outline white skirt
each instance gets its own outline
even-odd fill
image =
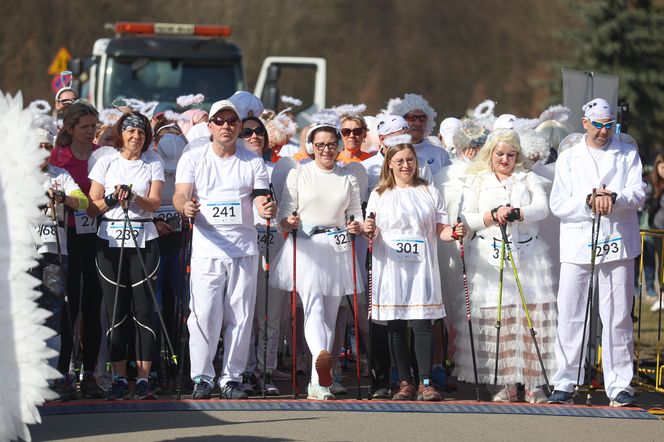
[[[325,296],[335,296],[352,295],[354,291],[352,263],[352,253],[350,249],[343,252],[337,252],[328,241],[327,235],[323,233],[308,237],[300,232],[297,237],[296,276],[296,289],[298,293],[310,295],[315,294],[321,294]],[[289,236],[275,259],[275,264],[270,276],[270,285],[281,290],[293,291],[293,244],[292,235]],[[356,260],[356,281],[358,294],[364,290],[361,272]]]

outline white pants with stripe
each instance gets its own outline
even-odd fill
[[[236,258],[191,258],[191,286],[190,313],[187,323],[190,336],[189,340],[190,350],[191,374],[192,379],[199,377],[211,382],[215,376],[213,361],[219,341],[220,334],[223,333],[224,351],[222,370],[218,385],[222,386],[231,381],[240,382],[242,373],[247,365],[256,295],[258,255]]]
[[[607,396],[611,399],[624,390],[633,395],[633,390],[630,385],[633,375],[633,325],[631,317],[633,298],[632,289],[634,277],[634,259],[599,264],[595,266],[595,283],[599,296],[599,315],[602,322],[602,363],[604,383]],[[557,304],[558,308],[558,323],[556,343],[556,353],[557,371],[552,379],[555,389],[572,393],[576,384],[580,354],[582,347],[585,355],[589,333],[587,329],[584,343],[582,339],[590,276],[590,264],[561,263],[560,280]],[[585,377],[584,366],[581,370],[581,385]],[[598,320],[593,317],[593,329]]]

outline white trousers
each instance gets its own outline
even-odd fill
[[[189,342],[190,348],[191,375],[192,379],[200,377],[212,383],[215,376],[213,361],[219,341],[220,334],[223,333],[224,355],[219,385],[223,386],[230,381],[239,382],[248,360],[250,341],[256,294],[256,271],[258,263],[258,255],[232,259],[216,258],[191,258],[191,286],[190,313],[187,323],[190,336]]]
[[[334,341],[337,315],[342,297],[338,296],[324,296],[321,294],[308,294],[300,293],[299,295],[303,305],[304,313],[304,333],[306,341],[312,355],[312,362],[314,362],[321,351],[325,350],[332,352]],[[319,384],[319,378],[315,368],[312,367],[311,374],[311,384]]]
[[[604,383],[607,396],[612,399],[623,389],[633,395],[633,390],[630,385],[633,375],[633,326],[631,315],[633,296],[632,292],[634,265],[634,259],[619,261],[595,265],[596,280],[595,285],[599,294],[599,313],[602,324],[602,362]],[[555,389],[572,393],[576,384],[581,350],[585,354],[590,333],[586,329],[585,342],[582,338],[590,275],[590,264],[561,263],[560,280],[557,304],[558,308],[558,323],[556,343],[556,353],[557,371],[552,379]],[[581,384],[585,378],[583,365],[581,371]],[[598,321],[593,317],[593,329]]]

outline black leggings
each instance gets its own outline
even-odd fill
[[[155,307],[147,283],[151,284],[154,290],[155,281],[157,277],[159,264],[159,248],[156,239],[145,242],[145,248],[140,250],[148,272],[148,279],[144,274],[135,247],[126,247],[124,251],[114,324],[110,318],[106,338],[109,343],[111,336],[111,328],[113,333],[110,357],[111,363],[128,359],[128,349],[132,323],[135,327],[135,344],[137,361],[151,361],[156,343],[156,337],[154,323],[154,312]],[[107,314],[112,318],[120,252],[120,248],[109,248],[107,240],[97,239],[97,266]]]
[[[410,351],[409,353],[407,326],[411,327],[414,337],[414,348],[420,380],[429,379],[432,362],[432,327],[431,320],[393,320],[388,322],[388,341],[393,362],[397,369],[400,381],[407,380],[413,383],[413,378],[410,372],[410,367],[415,365],[411,363]]]
[[[67,232],[68,268],[67,288],[70,309],[62,309],[61,320],[61,349],[58,361],[58,370],[65,374],[69,368],[73,345],[71,338],[71,331],[74,327],[80,308],[82,323],[81,341],[83,349],[83,370],[88,371],[95,371],[101,339],[100,313],[102,297],[99,281],[94,263],[94,259],[96,252],[96,234],[76,234],[75,228],[69,227]],[[71,319],[68,315],[71,310]]]

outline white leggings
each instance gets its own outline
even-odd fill
[[[340,296],[325,296],[321,294],[308,294],[300,293],[299,295],[303,305],[304,311],[304,333],[306,341],[312,355],[312,360],[314,363],[318,355],[323,350],[332,351],[334,340],[337,315],[341,298]],[[312,366],[311,375],[311,384],[319,384],[319,379],[316,370]]]

